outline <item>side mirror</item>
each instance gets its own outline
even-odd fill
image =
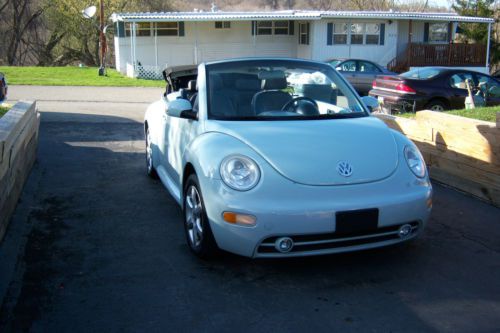
[[[377,99],[373,97],[369,96],[365,96],[361,97],[362,102],[363,102],[370,112],[374,112],[375,110],[379,108],[379,103]]]
[[[167,109],[167,114],[172,117],[182,118],[187,119],[191,119],[196,120],[197,118],[197,113],[193,112],[191,103],[188,100],[179,98],[179,99],[174,100],[169,103]]]

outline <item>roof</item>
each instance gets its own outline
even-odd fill
[[[139,22],[162,21],[241,21],[264,20],[310,20],[333,19],[380,19],[403,20],[440,21],[463,22],[488,23],[493,23],[495,19],[489,18],[461,16],[454,13],[430,13],[379,11],[306,11],[290,11],[256,12],[226,12],[222,11],[212,12],[158,12],[114,13],[111,18],[113,22],[120,21]]]

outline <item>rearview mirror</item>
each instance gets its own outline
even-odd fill
[[[365,96],[361,97],[362,102],[363,102],[370,112],[374,112],[375,110],[379,108],[379,103],[377,99],[373,97],[369,96]]]
[[[187,119],[197,119],[197,113],[193,112],[191,103],[188,100],[184,99],[178,99],[171,101],[168,105],[167,110],[167,114],[172,117],[182,118]]]

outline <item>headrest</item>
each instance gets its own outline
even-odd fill
[[[210,88],[211,90],[215,90],[222,89],[223,87],[223,82],[221,76],[218,74],[210,74]]]
[[[195,80],[191,80],[188,82],[187,89],[188,90],[192,92],[198,91],[197,90],[197,85],[196,87],[197,81]]]
[[[263,90],[277,90],[286,89],[287,87],[287,82],[286,78],[282,77],[284,78],[278,78],[266,79],[262,81],[262,86],[261,86]]]
[[[258,73],[258,79],[263,80],[272,79],[285,78],[286,76],[284,71],[280,70],[263,70]]]
[[[237,90],[257,91],[261,89],[261,83],[259,80],[253,79],[239,79],[235,81],[235,86]]]

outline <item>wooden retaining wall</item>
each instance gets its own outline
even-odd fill
[[[38,142],[38,137],[40,117],[37,111],[35,102],[17,102],[0,120],[0,242],[6,231],[11,216],[14,211],[25,182],[35,161]]]
[[[399,131],[415,142],[421,151],[428,166],[431,178],[476,196],[500,207],[500,113],[498,113],[496,123],[476,120],[432,111],[421,111],[416,113],[416,118],[412,119],[383,115],[376,115],[390,127]]]

